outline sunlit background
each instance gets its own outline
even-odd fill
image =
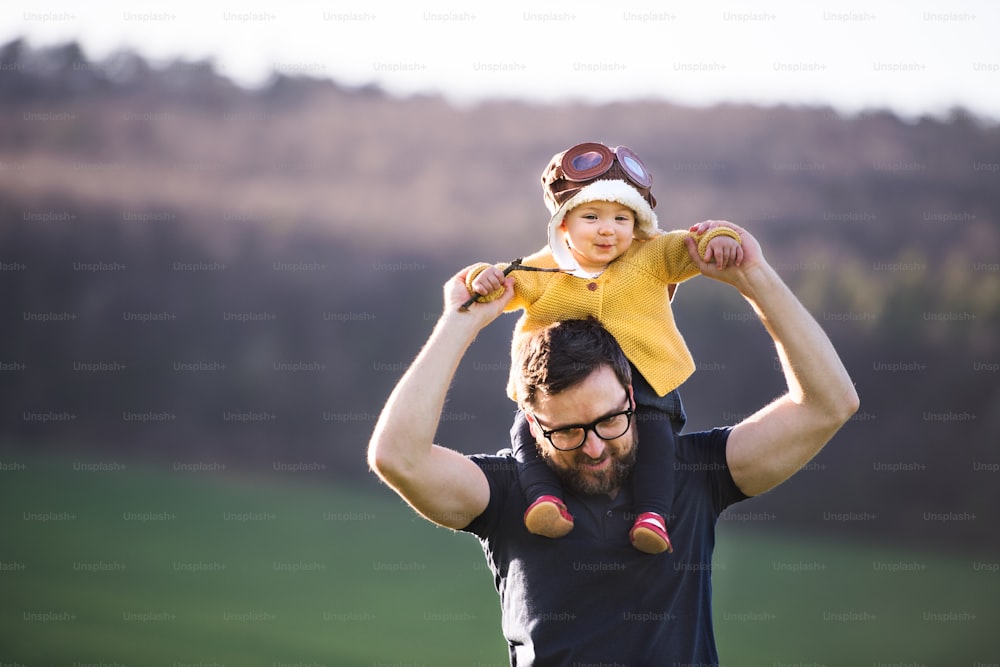
[[[1000,56],[995,37],[1000,10],[992,3],[770,3],[547,3],[498,5],[338,3],[7,3],[0,17],[0,665],[458,666],[508,664],[493,581],[476,539],[424,523],[366,470],[365,449],[377,412],[438,318],[442,282],[469,262],[510,260],[542,246],[547,218],[537,178],[553,153],[585,139],[630,145],[650,166],[661,227],[680,228],[710,217],[742,223],[760,239],[767,257],[832,337],[859,388],[862,409],[815,460],[783,486],[723,514],[714,566],[716,632],[723,665],[999,665],[1000,356]],[[673,306],[699,370],[682,388],[691,430],[734,423],[783,389],[770,340],[748,306],[722,285],[696,278],[681,287]],[[513,314],[484,330],[460,369],[437,436],[440,442],[468,453],[502,449],[513,407],[504,394]]]
[[[193,2],[96,3],[100,6],[81,8],[72,3],[13,4],[0,11],[0,34],[43,42],[80,39],[97,60],[124,48],[140,50],[147,58],[164,61],[178,57],[213,60],[218,72],[243,85],[258,86],[275,72],[334,79],[345,85],[375,84],[396,95],[436,92],[462,103],[497,97],[538,101],[575,100],[601,102],[654,98],[695,105],[729,102],[824,105],[848,111],[885,107],[909,116],[943,112],[956,105],[996,119],[1000,113],[1000,99],[993,92],[997,78],[997,48],[992,36],[1000,20],[1000,8],[986,0],[811,4],[780,0],[751,4],[733,2],[671,3],[516,2],[504,4],[437,2],[401,6],[399,2]]]

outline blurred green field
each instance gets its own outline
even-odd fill
[[[738,667],[828,667],[861,665],[867,667],[975,667],[1000,666],[1000,564],[995,554],[985,557],[882,548],[849,542],[809,539],[795,540],[721,526],[713,567],[714,607],[716,636],[723,664]]]
[[[385,489],[319,486],[305,473],[274,473],[273,478],[245,478],[231,473],[143,469],[91,470],[70,459],[0,454],[0,665],[49,666],[63,665],[284,667],[507,665],[506,650],[500,634],[497,598],[477,541],[419,520]],[[724,666],[787,665],[1000,665],[1000,576],[995,559],[929,555],[765,536],[723,521],[714,569],[716,629]]]

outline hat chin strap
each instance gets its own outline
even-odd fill
[[[565,232],[561,228],[562,217],[557,221],[554,216],[550,222],[549,233],[549,247],[558,266],[564,271],[574,276],[587,279],[593,278],[594,274],[582,269],[573,255],[568,245]]]
[[[549,234],[548,245],[558,266],[565,271],[574,272],[579,271],[579,266],[572,254],[566,242],[566,234],[561,228],[562,217],[560,216],[558,221],[554,215],[549,224]]]

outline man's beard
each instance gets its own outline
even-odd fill
[[[598,472],[585,472],[579,465],[566,467],[553,461],[546,454],[542,453],[551,469],[556,473],[565,488],[581,495],[590,495],[609,494],[619,490],[635,465],[637,448],[637,434],[633,433],[632,445],[623,455],[618,448],[606,447],[605,454],[612,458],[611,465],[605,470]],[[576,461],[591,460],[580,450],[575,450]]]

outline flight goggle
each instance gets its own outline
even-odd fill
[[[613,149],[599,143],[589,142],[579,144],[567,150],[561,161],[561,168],[565,179],[574,182],[582,182],[594,179],[608,172],[617,161],[625,175],[635,184],[643,188],[649,188],[651,184],[651,176],[643,163],[631,149],[621,145]]]

